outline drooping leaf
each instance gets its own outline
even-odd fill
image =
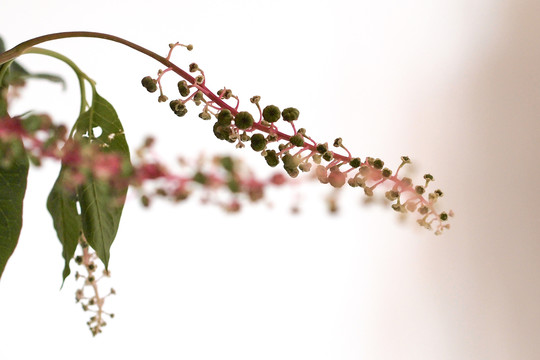
[[[23,201],[26,189],[29,162],[26,153],[14,159],[10,167],[0,167],[0,278],[2,274],[9,258],[12,254],[17,244],[22,226],[22,221]]]
[[[63,282],[70,273],[69,261],[74,257],[79,237],[82,230],[81,219],[77,209],[77,197],[65,188],[63,181],[64,173],[64,168],[62,168],[58,177],[47,199],[47,208],[52,217],[55,230],[60,241],[63,247],[62,254],[65,260],[65,264],[63,272]]]
[[[81,216],[83,232],[88,243],[95,251],[107,268],[110,256],[110,249],[117,232],[128,187],[127,184],[113,186],[102,180],[91,178],[78,188],[78,195],[81,208]],[[75,137],[81,139],[89,138],[91,142],[99,145],[102,151],[121,155],[125,161],[129,164],[129,148],[125,138],[123,127],[112,105],[94,91],[91,108],[82,114],[75,124]],[[97,137],[93,137],[94,130],[99,127],[102,133]]]

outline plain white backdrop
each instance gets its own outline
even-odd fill
[[[452,230],[440,238],[417,227],[412,217],[401,223],[389,206],[365,205],[359,191],[345,189],[340,196],[342,207],[338,217],[327,214],[324,201],[329,189],[320,184],[302,188],[303,212],[293,217],[288,210],[297,190],[269,192],[274,207],[247,206],[239,216],[199,204],[197,197],[179,207],[159,202],[148,212],[135,201],[127,202],[118,236],[111,250],[112,284],[119,294],[106,303],[115,316],[101,335],[93,339],[85,324],[87,316],[74,301],[75,283],[71,277],[59,292],[63,259],[44,203],[59,167],[51,163],[31,173],[25,204],[24,226],[18,246],[0,281],[0,358],[13,360],[43,357],[61,359],[129,358],[200,359],[535,359],[540,355],[536,341],[540,336],[540,250],[536,215],[539,196],[534,186],[539,172],[540,56],[540,7],[536,1],[331,1],[162,1],[153,5],[146,1],[1,1],[2,35],[9,48],[31,37],[59,31],[84,30],[112,33],[166,55],[169,42],[194,43],[194,52],[177,51],[172,59],[184,67],[195,60],[206,72],[209,88],[231,87],[242,99],[242,109],[252,110],[249,97],[261,94],[263,103],[297,107],[301,112],[300,123],[318,141],[331,141],[339,135],[355,156],[379,156],[395,168],[401,155],[409,155],[416,164],[411,175],[417,180],[430,171],[445,194],[441,205],[456,212]],[[100,40],[70,38],[41,45],[69,56],[98,83],[98,91],[116,107],[132,146],[137,146],[145,133],[157,136],[159,152],[169,158],[228,152],[263,172],[269,172],[257,154],[215,140],[209,124],[199,120],[195,110],[180,120],[140,86],[140,78],[156,73],[159,64],[118,44]],[[20,60],[29,70],[56,72],[67,78],[68,90],[35,80],[13,105],[12,113],[34,109],[50,113],[58,121],[72,125],[79,107],[76,80],[64,65],[37,55],[26,55]]]

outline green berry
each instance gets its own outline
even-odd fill
[[[295,178],[299,175],[299,171],[298,168],[285,168],[285,169],[289,176],[293,177],[291,178]]]
[[[221,140],[225,140],[230,142],[234,142],[235,141],[231,141],[229,137],[232,133],[231,128],[227,125],[222,125],[218,123],[220,122],[216,122],[213,127],[213,131],[215,136],[219,139]]]
[[[424,187],[419,185],[415,187],[415,190],[417,194],[422,195],[425,191]]]
[[[440,220],[444,221],[448,220],[448,214],[444,212],[443,211],[440,215]]]
[[[206,112],[203,112],[199,114],[199,117],[204,120],[209,120],[211,119],[211,115],[210,114]]]
[[[221,125],[230,125],[233,118],[232,114],[231,113],[228,109],[224,109],[219,112],[217,116],[218,122]]]
[[[263,134],[258,133],[251,136],[251,146],[254,151],[262,151],[266,146],[267,142]]]
[[[328,145],[326,144],[318,144],[316,148],[317,152],[321,153],[319,154],[323,154],[326,153],[328,150]]]
[[[197,172],[193,177],[193,181],[197,183],[202,184],[204,185],[207,181],[207,176],[200,172]]]
[[[382,160],[378,158],[373,161],[373,167],[380,170],[381,169],[382,169],[384,165],[384,161],[382,161]]]
[[[249,112],[243,111],[237,114],[235,118],[235,125],[240,129],[244,130],[249,128],[253,125],[254,121],[254,118]]]
[[[361,164],[361,162],[360,158],[354,158],[350,160],[349,165],[354,168],[358,168]]]
[[[279,158],[275,150],[267,150],[266,153],[265,159],[268,165],[272,167],[274,167],[278,165],[279,163]]]
[[[193,99],[195,102],[200,101],[204,100],[203,99],[203,95],[204,95],[201,91],[197,91]]]
[[[298,165],[298,164],[295,157],[288,153],[286,153],[282,158],[282,159],[284,166],[285,169],[289,168],[290,169],[296,168]]]
[[[234,193],[236,193],[240,192],[241,188],[240,189],[240,184],[237,180],[233,179],[230,179],[227,183],[227,185],[230,191]]]
[[[304,141],[302,135],[298,134],[291,136],[290,140],[289,140],[291,144],[295,145],[296,146],[300,147],[304,145]]]
[[[174,100],[170,102],[170,107],[171,109],[175,114],[176,115],[180,117],[184,116],[188,111],[187,108],[181,101],[177,100]]]
[[[179,92],[182,96],[188,96],[190,92],[190,90],[188,84],[186,80],[182,80],[177,83],[178,88]]]
[[[144,88],[145,87],[148,92],[152,93],[156,91],[157,89],[157,85],[156,81],[149,76],[145,76],[141,81],[141,82]]]
[[[197,64],[195,63],[191,63],[189,66],[189,70],[190,72],[194,72],[198,70],[199,70],[199,68]]]
[[[333,152],[331,151],[326,151],[322,156],[322,158],[326,161],[331,161],[333,158]]]
[[[290,107],[285,109],[284,109],[282,113],[283,119],[286,121],[293,121],[298,119],[299,115],[299,110],[298,110],[295,108]]]
[[[269,105],[264,108],[262,113],[264,120],[265,120],[271,123],[275,122],[279,120],[281,116],[280,111],[278,107],[274,105]]]
[[[233,171],[234,167],[234,163],[231,157],[227,156],[220,158],[220,163],[221,165],[225,170],[230,172]]]
[[[140,199],[143,206],[144,207],[149,207],[150,203],[150,198],[148,196],[144,195]]]
[[[392,172],[393,171],[387,168],[384,168],[382,171],[382,176],[385,178],[387,178],[391,176]]]

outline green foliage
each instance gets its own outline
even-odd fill
[[[128,183],[112,186],[100,179],[90,178],[78,188],[77,192],[81,208],[81,214],[82,228],[87,242],[95,251],[107,269],[110,256],[110,248],[117,233],[128,187]],[[129,163],[129,148],[125,138],[123,127],[112,105],[94,91],[92,104],[89,110],[81,115],[75,125],[76,132],[74,137],[88,136],[91,142],[99,144],[104,152],[113,152],[122,156]],[[102,132],[98,138],[93,137],[94,127],[100,127]]]
[[[14,159],[10,167],[0,167],[0,278],[8,260],[16,247],[22,226],[22,219],[23,201],[26,189],[27,179],[29,164],[28,158],[25,154]]]
[[[63,280],[65,280],[70,273],[69,262],[73,258],[79,239],[82,228],[81,219],[76,206],[76,194],[70,193],[63,185],[63,179],[65,172],[63,167],[59,175],[47,200],[47,208],[52,217],[55,230],[60,241],[63,247],[62,254],[65,260],[65,264],[63,272]]]
[[[47,201],[47,207],[53,219],[53,223],[59,239],[62,244],[65,263],[63,274],[64,279],[70,274],[69,263],[75,251],[81,232],[90,246],[94,249],[107,268],[110,256],[110,248],[117,233],[128,187],[128,183],[119,182],[112,185],[107,181],[88,174],[85,180],[77,189],[76,193],[70,193],[63,182],[65,169],[63,167]],[[82,144],[97,144],[101,152],[119,154],[130,167],[129,156],[129,148],[125,138],[123,127],[112,105],[103,98],[94,89],[91,107],[80,116],[74,126],[75,130],[74,139]],[[101,130],[101,134],[96,137],[93,132],[98,126]],[[81,213],[77,213],[77,200],[80,204]]]

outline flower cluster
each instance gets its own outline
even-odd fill
[[[188,111],[186,104],[190,101],[203,108],[198,117],[207,121],[214,119],[213,132],[218,139],[237,144],[236,148],[244,148],[248,142],[253,151],[259,152],[269,166],[274,167],[281,164],[288,175],[294,178],[301,172],[309,172],[314,168],[316,176],[321,183],[328,184],[335,188],[340,188],[346,184],[354,188],[362,188],[367,196],[372,196],[375,189],[384,186],[388,189],[384,195],[392,203],[391,208],[400,213],[415,212],[419,214],[418,223],[425,228],[434,230],[437,235],[450,227],[447,221],[453,215],[453,211],[439,212],[435,207],[437,200],[444,195],[441,190],[427,191],[428,184],[435,180],[431,174],[424,175],[425,183],[421,185],[415,185],[411,178],[398,176],[400,169],[411,161],[408,156],[402,156],[402,161],[398,168],[394,171],[384,166],[384,161],[378,158],[368,157],[364,159],[353,157],[340,138],[334,140],[332,150],[327,142],[318,142],[309,136],[305,128],[297,128],[294,123],[299,119],[300,111],[292,106],[281,110],[277,105],[268,105],[262,108],[260,104],[261,96],[254,96],[249,100],[257,109],[258,117],[254,117],[249,111],[239,111],[240,99],[231,89],[224,87],[215,94],[206,87],[206,75],[197,64],[191,63],[188,69],[195,77],[184,72],[174,71],[185,78],[177,83],[179,96],[169,102],[171,110],[179,117],[185,116]],[[160,89],[159,102],[167,101],[168,97],[163,94],[161,82],[163,75],[174,69],[171,67],[158,71],[157,79],[147,76],[142,79],[142,84],[150,93]],[[279,130],[278,125],[281,118],[293,132],[288,134]],[[178,44],[171,44],[167,61],[171,56],[171,51]],[[230,98],[235,103],[229,104]]]
[[[148,207],[151,203],[153,198],[162,198],[177,202],[184,201],[197,189],[203,192],[201,200],[206,204],[214,204],[229,212],[235,212],[240,211],[244,198],[251,202],[257,202],[264,199],[265,189],[270,186],[283,186],[287,181],[286,177],[281,174],[275,174],[267,178],[260,178],[239,159],[231,156],[214,156],[209,159],[202,155],[195,161],[183,158],[178,158],[179,171],[174,171],[154,156],[152,149],[154,142],[153,138],[148,138],[136,152],[137,157],[134,163],[135,172],[131,184],[139,195],[143,206]],[[219,195],[228,194],[224,199]]]
[[[110,277],[110,272],[104,269],[98,278],[98,271],[97,256],[88,245],[82,235],[79,242],[83,254],[75,256],[75,262],[84,268],[85,273],[83,274],[76,272],[75,277],[76,280],[82,279],[83,283],[81,288],[76,290],[76,302],[80,302],[83,310],[93,313],[87,323],[93,336],[102,332],[102,327],[106,326],[107,324],[103,317],[107,316],[114,319],[114,313],[109,313],[104,311],[104,305],[105,301],[108,296],[116,294],[115,290],[111,288],[108,294],[104,296],[100,296],[98,284],[104,277]],[[91,295],[87,296],[84,289],[88,289]]]

